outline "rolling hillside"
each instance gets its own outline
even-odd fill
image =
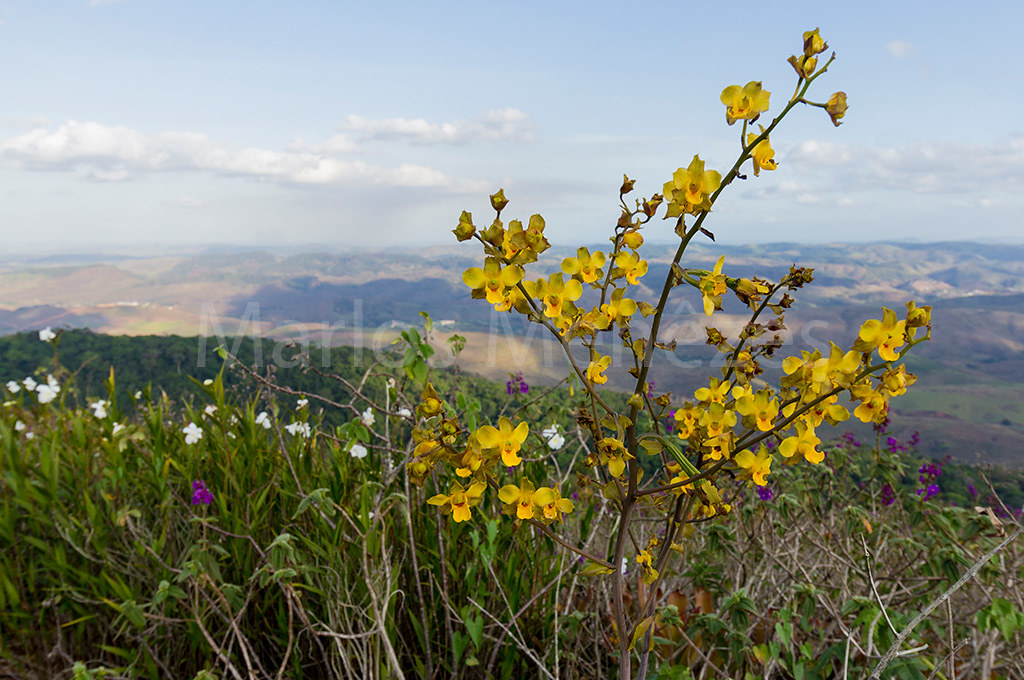
[[[469,338],[460,366],[495,380],[519,370],[532,382],[554,382],[566,374],[557,346],[534,329],[469,297],[460,272],[477,264],[474,248],[454,246],[412,251],[275,254],[246,250],[137,258],[92,256],[0,261],[0,334],[53,327],[84,327],[112,335],[259,335],[319,344],[381,346],[401,327],[418,323],[421,309],[432,314],[441,337],[456,332]],[[778,277],[794,263],[815,268],[815,282],[801,292],[787,319],[787,353],[836,341],[850,343],[862,320],[878,315],[881,305],[896,306],[909,299],[934,306],[934,338],[907,362],[920,377],[917,387],[894,405],[893,429],[901,437],[920,429],[925,454],[1024,466],[1024,247],[965,243],[913,244],[878,243],[801,246],[790,244],[720,247],[695,245],[690,266],[710,267],[718,252],[726,255],[725,271],[731,275]],[[682,394],[692,391],[713,369],[716,353],[704,344],[706,317],[694,306],[698,298],[681,294],[667,312],[663,337],[679,342],[676,352],[658,363],[654,379],[660,389]],[[644,247],[651,266],[640,292],[652,300],[666,272],[669,248]],[[556,271],[561,260],[575,251],[553,247],[530,273]],[[729,304],[713,321],[723,331],[742,324],[741,307]],[[612,384],[625,388],[628,376],[611,371]]]

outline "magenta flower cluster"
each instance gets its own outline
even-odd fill
[[[192,482],[192,494],[191,503],[193,506],[198,505],[210,505],[213,501],[215,499],[203,480],[198,479]]]
[[[918,471],[920,488],[917,489],[917,495],[927,500],[938,494],[940,489],[937,483],[941,473],[941,464],[931,463],[925,463]]]
[[[880,500],[886,506],[892,505],[896,499],[896,492],[890,484],[886,483],[882,488]]]
[[[525,381],[521,372],[514,374],[509,373],[510,377],[506,384],[507,395],[520,394],[526,394],[529,390],[529,386]]]

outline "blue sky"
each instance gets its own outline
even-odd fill
[[[449,232],[464,208],[489,222],[487,195],[502,186],[511,201],[506,217],[545,216],[553,243],[601,242],[617,217],[617,191],[623,171],[637,180],[637,191],[650,196],[696,153],[724,172],[738,153],[739,126],[727,127],[718,94],[727,86],[760,79],[772,94],[769,116],[782,108],[797,80],[786,58],[800,50],[802,31],[818,26],[838,59],[809,95],[822,102],[836,89],[847,92],[851,109],[838,129],[820,109],[798,108],[772,136],[779,170],[733,184],[707,224],[722,242],[994,239],[1024,242],[1024,86],[1022,82],[1024,2],[727,3],[685,2],[485,2],[389,3],[150,0],[0,0],[0,237],[9,249],[68,249],[224,243],[261,245],[412,246],[454,242]],[[653,242],[671,238],[670,223],[658,221],[646,232]]]

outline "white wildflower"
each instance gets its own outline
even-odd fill
[[[411,411],[407,408],[404,407],[399,409],[397,413],[399,417],[408,418],[412,416]]]
[[[134,395],[134,399],[138,400],[143,398],[143,394],[141,390],[137,390]]]
[[[311,429],[309,424],[304,422],[294,422],[284,427],[291,435],[296,436],[311,437]]]
[[[107,413],[106,408],[109,403],[105,400],[99,400],[90,404],[89,408],[93,410],[94,416],[98,419],[103,419],[107,417]]]
[[[255,425],[261,426],[265,429],[270,429],[272,425],[270,419],[268,412],[262,410],[257,416],[255,420]]]
[[[203,437],[203,430],[198,425],[191,421],[182,431],[186,435],[185,442],[186,444],[191,445],[196,443]]]
[[[37,384],[35,380],[31,376],[26,378],[22,382],[23,386],[27,391],[32,392],[36,390]]]
[[[298,409],[302,409],[306,407],[309,403],[308,399],[304,398],[301,398],[297,400],[296,408]]]
[[[34,439],[34,435],[35,436],[33,432],[27,432],[25,435],[26,439],[30,439],[28,440]]]
[[[214,381],[211,379],[206,379],[203,381],[203,385],[206,386],[210,386],[212,385]]]
[[[40,404],[46,404],[56,399],[59,392],[59,386],[55,386],[51,384],[41,384],[36,387],[37,398]]]
[[[39,331],[38,335],[40,340],[46,342],[50,342],[56,338],[56,334],[52,330],[49,326]]]
[[[361,459],[367,457],[368,451],[365,447],[360,444],[354,444],[349,451],[350,455],[354,458]]]
[[[205,407],[204,410],[205,415],[211,417],[215,415],[217,408],[215,405],[210,404]]]
[[[541,434],[548,446],[552,450],[558,450],[565,444],[565,438],[559,431],[557,425],[553,424],[548,428],[544,429]]]
[[[17,381],[11,380],[6,383],[6,387],[8,391],[12,394],[16,393],[21,389],[21,385]]]
[[[375,420],[375,416],[372,407],[368,407],[362,414],[361,417],[362,423],[368,427],[374,426]]]
[[[112,435],[115,436],[125,429],[125,425],[121,423],[114,423],[112,431]]]
[[[25,431],[26,427],[25,423],[18,419],[15,423],[14,427],[15,431],[20,432]]]

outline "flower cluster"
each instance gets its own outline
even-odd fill
[[[506,222],[503,214],[509,203],[502,189],[489,197],[495,215],[488,226],[477,226],[469,212],[463,212],[453,232],[459,241],[476,241],[482,248],[482,261],[461,276],[472,298],[485,300],[500,312],[517,313],[556,336],[584,393],[574,414],[585,444],[579,483],[589,485],[625,512],[620,532],[629,532],[629,508],[639,508],[635,516],[662,509],[686,526],[732,510],[718,485],[735,476],[755,488],[760,500],[770,500],[773,464],[820,463],[825,459],[818,430],[854,418],[883,428],[891,399],[904,393],[917,379],[899,362],[911,347],[929,338],[931,308],[908,303],[905,315],[883,307],[880,317],[862,323],[852,343],[804,352],[782,360],[783,376],[774,384],[765,379],[763,364],[782,348],[786,312],[794,302],[789,293],[813,281],[812,269],[794,266],[777,281],[733,275],[721,256],[708,268],[683,265],[682,257],[691,240],[701,233],[715,239],[704,225],[722,191],[751,163],[754,175],[778,169],[769,134],[797,103],[823,108],[836,125],[846,112],[846,95],[839,91],[822,104],[806,99],[806,91],[832,62],[818,63],[827,46],[816,29],[803,34],[802,55],[789,59],[798,76],[797,90],[778,117],[754,129],[753,124],[770,109],[771,94],[758,79],[724,88],[720,96],[728,125],[740,123],[740,157],[725,176],[695,153],[687,166],[675,170],[659,194],[626,202],[635,182],[625,176],[619,192],[621,212],[605,250],[580,247],[555,268],[539,257],[550,247],[541,215]],[[406,468],[412,481],[421,487],[435,470],[451,470],[445,490],[427,500],[459,522],[469,520],[489,489],[496,491],[504,513],[518,521],[558,522],[575,507],[555,485],[545,486],[532,465],[528,476],[521,462],[530,456],[530,425],[502,416],[497,423],[466,426],[427,383],[416,410],[421,419],[413,434],[414,453]],[[670,296],[678,287],[689,288],[710,318],[734,298],[752,313],[735,337],[709,324],[706,342],[724,355],[721,372],[681,399],[656,394],[648,375],[656,350],[673,351],[675,344],[656,337]],[[649,269],[643,232],[662,207],[681,241],[661,283],[644,285]],[[609,406],[599,386],[622,383],[626,373],[636,380],[622,410]],[[657,580],[656,538],[635,556],[644,580]],[[553,426],[541,432],[541,454],[562,447],[565,439]],[[636,459],[643,454],[659,457],[656,478],[643,481],[644,466]],[[520,373],[505,382],[509,396],[528,391]],[[622,342],[624,365],[614,366],[609,344]],[[637,313],[654,319],[646,329],[632,321]],[[670,437],[648,422],[663,423],[668,413]],[[658,299],[642,300],[648,290],[662,291]]]
[[[23,390],[30,394],[35,394],[36,398],[40,404],[46,404],[54,401],[57,397],[61,390],[61,386],[53,375],[48,375],[45,383],[39,383],[32,376],[27,377],[20,382],[13,380],[8,381],[5,386],[8,392],[13,395]]]
[[[209,505],[213,502],[214,497],[203,480],[197,479],[192,482],[192,490],[191,505]]]
[[[524,421],[514,424],[508,417],[500,417],[496,426],[486,424],[468,432],[462,429],[456,417],[448,417],[447,411],[432,385],[428,384],[423,391],[417,411],[424,419],[421,427],[414,430],[414,458],[406,466],[412,482],[422,485],[430,472],[442,462],[454,470],[456,476],[471,481],[467,488],[457,481],[453,481],[448,492],[435,495],[427,501],[450,513],[455,522],[467,521],[471,516],[471,508],[477,505],[488,486],[498,488],[498,497],[504,505],[506,513],[520,520],[537,519],[544,522],[561,521],[564,515],[573,511],[573,503],[563,497],[557,488],[537,487],[526,476],[521,476],[518,484],[499,485],[498,476],[504,471],[516,474],[522,461],[521,452],[529,433],[529,426]],[[553,425],[542,433],[545,441],[553,450],[564,445],[564,438]]]
[[[506,382],[506,390],[508,395],[519,394],[525,394],[529,392],[529,386],[523,378],[522,371],[515,374],[509,374],[510,378]]]
[[[938,494],[940,491],[938,480],[942,473],[941,463],[924,463],[918,470],[919,477],[918,478],[919,487],[916,491],[917,495],[923,500],[927,500]]]

